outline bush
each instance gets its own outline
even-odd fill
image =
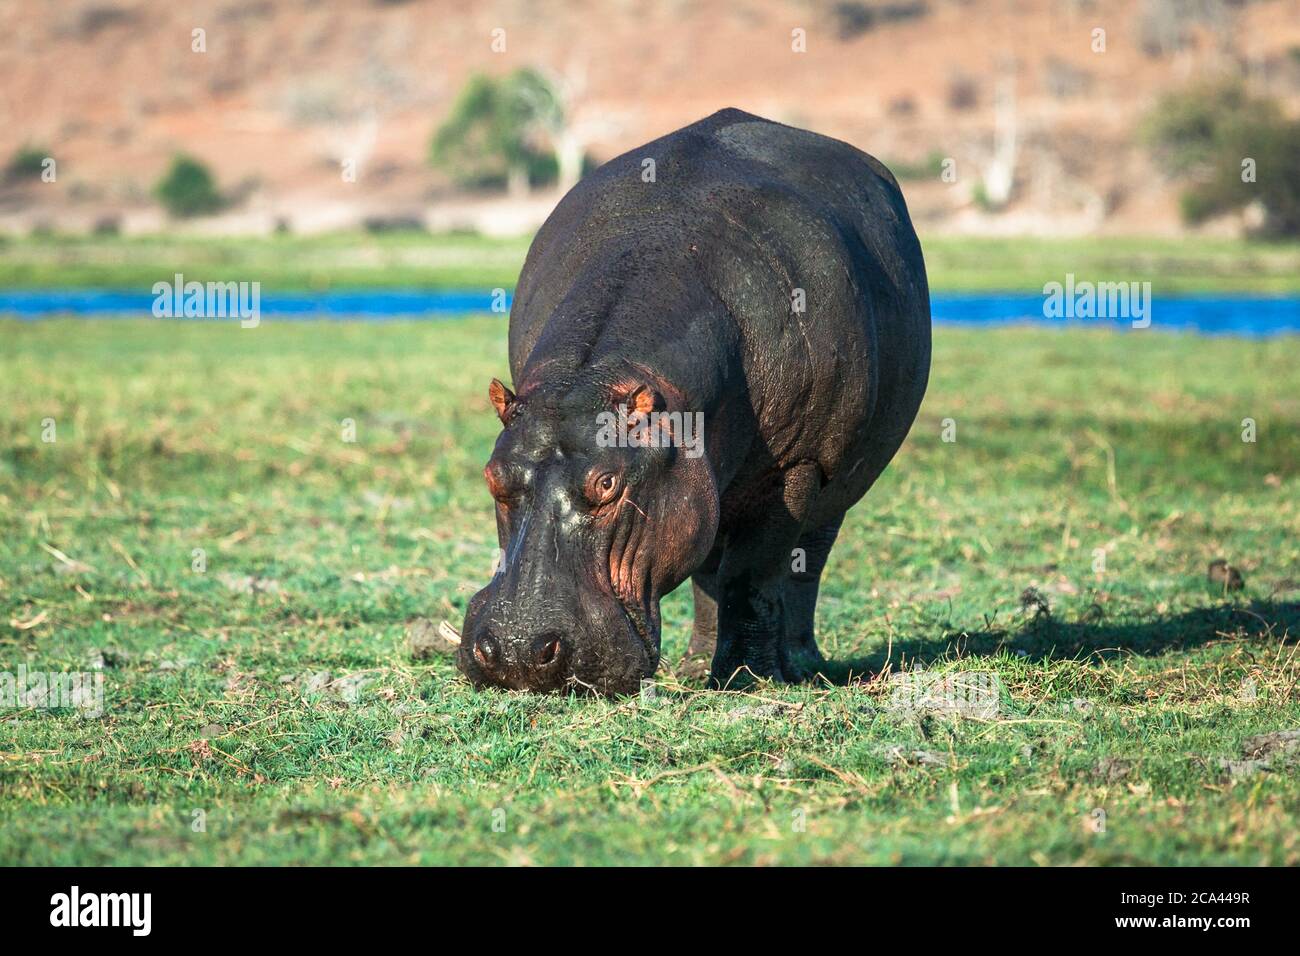
[[[924,17],[930,13],[927,3],[922,0],[897,0],[893,2],[869,4],[858,0],[847,0],[835,4],[830,12],[835,22],[838,39],[847,41],[872,30],[878,25],[887,25]]]
[[[5,169],[5,179],[15,182],[26,180],[39,179],[44,171],[44,163],[50,153],[37,147],[27,146],[16,149]]]
[[[897,180],[902,181],[914,180],[939,179],[942,173],[945,157],[943,153],[938,151],[931,151],[924,161],[912,162],[899,160],[891,161],[885,164]]]
[[[217,212],[224,205],[224,201],[216,186],[215,180],[205,165],[191,157],[177,154],[165,175],[160,179],[155,188],[155,193],[170,215],[179,218],[193,217]]]
[[[975,80],[964,75],[958,74],[949,81],[946,97],[949,109],[955,112],[969,111],[979,105],[979,91]]]
[[[1206,178],[1192,186],[1183,196],[1183,211],[1189,222],[1199,222],[1212,216],[1238,209],[1258,200],[1263,209],[1264,219],[1257,232],[1268,237],[1300,236],[1300,121],[1264,121],[1246,118],[1231,127],[1224,153]],[[1252,179],[1246,178],[1242,162],[1252,159],[1254,166]]]
[[[1146,125],[1145,134],[1160,161],[1172,175],[1189,183],[1180,201],[1183,218],[1192,224],[1258,202],[1264,210],[1264,220],[1258,232],[1273,237],[1300,235],[1300,122],[1286,119],[1275,101],[1252,97],[1237,83],[1197,87],[1165,98]],[[1252,159],[1254,177],[1247,176],[1242,164]]]
[[[1143,135],[1154,150],[1158,159],[1173,176],[1203,172],[1232,135],[1232,130],[1246,115],[1265,123],[1280,120],[1280,111],[1275,102],[1251,97],[1239,82],[1216,83],[1201,84],[1163,98],[1144,126]]]

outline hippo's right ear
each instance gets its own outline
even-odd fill
[[[516,402],[516,395],[498,379],[493,378],[488,389],[489,397],[503,425],[508,424]]]

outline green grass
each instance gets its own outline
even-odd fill
[[[197,281],[260,281],[267,290],[345,288],[511,288],[527,251],[527,239],[492,239],[471,235],[398,234],[213,238],[177,236],[131,237],[42,236],[0,240],[0,288],[42,288],[95,287],[144,290],[178,272]],[[1067,272],[1092,281],[1151,281],[1156,295],[1218,291],[1283,293],[1300,291],[1300,243],[1255,243],[1213,238],[1095,238],[1075,239],[923,237],[931,287],[937,291],[1040,291],[1047,281],[1063,281]]]
[[[932,289],[940,291],[1041,291],[1047,281],[1063,282],[1067,273],[1092,281],[1150,281],[1155,295],[1206,293],[1294,293],[1300,290],[1300,243],[1269,243],[1213,238],[1092,237],[1075,239],[932,237],[921,236]]]
[[[1210,340],[1164,334],[940,329],[931,389],[912,437],[877,487],[849,516],[827,572],[818,628],[836,675],[925,670],[995,673],[1002,686],[1002,713],[990,720],[894,707],[888,680],[719,694],[661,672],[657,699],[615,701],[471,691],[446,659],[412,660],[403,635],[413,618],[458,619],[490,568],[495,535],[479,471],[496,434],[485,383],[505,370],[503,321],[476,318],[428,324],[182,323],[133,321],[0,323],[0,669],[80,670],[103,663],[106,714],[98,719],[31,708],[0,712],[0,864],[309,863],[743,863],[1300,864],[1300,775],[1279,756],[1265,770],[1233,776],[1220,761],[1241,759],[1248,736],[1300,727],[1296,638],[1300,633],[1300,382],[1295,339]],[[666,660],[682,654],[690,617],[689,588],[664,602]],[[1227,597],[1205,583],[1206,562],[1222,555],[1244,570],[1246,590]],[[1019,595],[1031,585],[1052,605],[1049,618],[1024,612]],[[1241,419],[1258,421],[1258,442],[1240,441]],[[957,422],[957,442],[939,440],[946,418]],[[342,419],[356,421],[356,443],[341,440]],[[56,442],[41,441],[44,418],[56,420]],[[193,549],[206,550],[207,571],[192,571]]]
[[[145,290],[181,271],[187,281],[260,281],[267,291],[342,288],[512,288],[528,247],[528,239],[495,239],[465,234],[432,235],[410,231],[370,234],[361,233],[303,237],[284,235],[269,237],[203,237],[176,235],[121,237],[41,235],[20,239],[0,239],[0,288],[65,288],[88,287]]]

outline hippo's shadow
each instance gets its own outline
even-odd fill
[[[895,641],[891,648],[851,659],[828,661],[821,673],[834,684],[844,684],[878,673],[888,664],[895,669],[968,657],[990,656],[1002,652],[1022,652],[1030,660],[1102,660],[1130,655],[1150,656],[1202,646],[1235,634],[1269,634],[1278,641],[1300,636],[1300,603],[1264,601],[1247,604],[1226,603],[1140,623],[1077,622],[1069,623],[1043,616],[1018,629],[949,630],[943,638]]]

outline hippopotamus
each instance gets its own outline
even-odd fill
[[[825,666],[813,633],[819,581],[847,510],[869,490],[904,442],[927,387],[931,350],[929,295],[922,252],[898,184],[878,160],[840,141],[728,108],[602,164],[564,196],[531,243],[509,311],[508,358],[513,388],[494,378],[487,392],[502,427],[483,475],[494,502],[500,555],[493,579],[469,601],[456,663],[474,686],[619,695],[634,692],[660,665],[660,599],[690,578],[695,602],[688,658],[711,658],[708,685],[726,689],[759,680],[798,682],[814,679]]]

